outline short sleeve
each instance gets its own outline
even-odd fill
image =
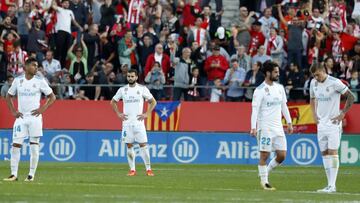
[[[112,99],[116,101],[117,103],[121,98],[122,100],[122,91],[121,90],[123,89],[119,88],[115,95],[114,95]]]
[[[337,79],[335,83],[334,84],[334,89],[341,94],[345,94],[348,90],[348,88],[345,84],[340,81],[342,80]]]
[[[19,80],[16,78],[15,78],[13,82],[8,91],[8,95],[9,94],[13,96],[15,96],[17,91],[17,88]]]
[[[280,85],[283,99],[284,104],[285,103],[287,103],[287,98],[284,86],[282,85]]]
[[[142,95],[145,100],[147,100],[147,101],[152,99],[153,97],[153,96],[150,92],[148,88],[144,86],[143,93],[143,95]]]
[[[314,78],[310,83],[310,89],[309,94],[310,92],[310,98],[315,98],[314,87]]]
[[[40,86],[40,91],[46,95],[46,96],[50,95],[53,91],[52,90],[48,84],[45,80],[46,79],[41,79]]]

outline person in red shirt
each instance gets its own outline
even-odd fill
[[[228,62],[224,56],[220,55],[220,46],[216,45],[213,50],[213,55],[209,57],[206,59],[204,69],[207,74],[208,78],[208,81],[212,81],[216,78],[220,78],[223,79],[225,75],[226,71],[229,67],[229,63]]]
[[[170,58],[167,54],[163,53],[163,47],[160,43],[155,46],[155,53],[152,54],[148,56],[145,67],[144,71],[144,75],[146,76],[153,66],[156,61],[160,63],[163,71],[166,76],[170,69]]]
[[[265,41],[265,37],[261,30],[261,27],[262,23],[258,21],[257,21],[252,24],[252,29],[250,30],[250,34],[251,38],[249,46],[249,55],[252,56],[256,55],[257,51],[258,48],[262,45],[264,45]]]

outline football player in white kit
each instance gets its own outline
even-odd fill
[[[44,78],[36,75],[38,67],[37,61],[33,58],[29,58],[25,63],[25,74],[22,75],[16,78],[13,83],[6,96],[6,102],[13,116],[16,117],[13,128],[13,133],[11,153],[11,159],[10,163],[11,167],[11,175],[3,181],[18,181],[18,167],[20,159],[20,151],[25,139],[29,137],[30,149],[30,171],[25,181],[33,181],[38,163],[39,157],[39,143],[40,139],[43,135],[42,128],[43,123],[42,120],[42,113],[52,105],[56,98],[52,90],[47,83]],[[40,106],[41,93],[46,94],[47,98],[45,105]],[[18,110],[15,109],[12,97],[14,97],[17,96],[18,102]]]
[[[287,105],[287,100],[284,88],[281,84],[277,83],[279,79],[279,66],[275,63],[270,61],[266,61],[263,66],[263,71],[265,74],[265,81],[255,89],[252,102],[251,127],[250,136],[257,136],[260,155],[258,168],[261,181],[261,186],[266,190],[274,190],[276,189],[269,184],[268,177],[269,172],[285,160],[287,148],[287,144],[282,123],[282,113],[286,120],[288,133],[292,133],[293,131],[292,123],[289,111]],[[267,166],[266,162],[272,151],[275,151],[276,155]]]
[[[147,176],[154,176],[150,163],[150,157],[149,150],[147,142],[148,142],[144,120],[146,118],[151,114],[157,103],[147,87],[141,85],[136,82],[138,78],[138,72],[132,68],[127,74],[127,80],[129,84],[125,86],[120,88],[112,99],[111,104],[113,109],[117,115],[122,121],[122,141],[127,144],[127,157],[130,169],[128,175],[129,176],[136,176],[135,161],[135,153],[133,147],[135,142],[140,145],[140,153],[143,160],[145,164]],[[118,108],[117,103],[121,98],[123,102],[123,112],[120,112]],[[144,99],[149,103],[146,113],[143,113]]]
[[[328,184],[325,188],[318,190],[318,192],[324,192],[329,193],[336,192],[336,180],[339,166],[338,147],[339,149],[342,130],[342,120],[354,102],[354,97],[351,91],[338,79],[327,74],[322,64],[314,64],[310,69],[310,70],[314,77],[310,84],[310,103],[312,110],[314,119],[317,124],[317,136],[320,150],[322,154],[323,164],[326,173]],[[346,96],[346,102],[344,108],[340,111],[340,103],[341,95]]]

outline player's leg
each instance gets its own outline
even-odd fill
[[[272,187],[269,183],[268,179],[267,160],[269,157],[272,150],[272,139],[269,132],[265,133],[264,134],[262,130],[259,130],[258,133],[257,138],[258,136],[258,143],[260,154],[260,156],[258,168],[260,179],[261,186],[266,190],[273,190],[276,189]]]
[[[140,154],[144,162],[146,169],[146,175],[150,176],[154,176],[154,175],[151,168],[150,157],[149,148],[147,143],[148,141],[145,126],[143,125],[139,125],[141,126],[136,126],[134,133],[136,142],[138,142],[140,147]]]
[[[13,128],[13,142],[10,154],[11,156],[10,160],[11,174],[9,177],[4,179],[4,181],[17,181],[18,172],[18,168],[21,154],[21,148],[25,138],[27,129],[22,118],[18,118],[17,120],[16,118]]]
[[[273,149],[275,150],[276,154],[276,155],[269,163],[267,167],[268,173],[270,173],[274,168],[278,166],[285,160],[286,156],[287,144],[285,136],[278,136],[274,138],[273,139]]]
[[[127,175],[130,176],[134,176],[136,175],[135,162],[135,154],[133,144],[135,139],[134,138],[133,132],[131,128],[131,126],[123,126],[122,135],[122,141],[126,143],[127,147],[127,158],[129,166],[129,170],[130,169]]]
[[[328,148],[327,152],[329,161],[329,184],[328,184],[330,187],[328,192],[336,192],[336,181],[339,168],[339,164],[338,149],[340,145],[341,133],[341,129],[337,129],[339,130],[334,130],[332,134],[329,137],[328,144]]]
[[[29,131],[30,155],[30,166],[29,173],[25,181],[33,181],[34,179],[39,160],[39,154],[40,148],[39,143],[40,145],[40,139],[43,135],[42,126],[42,117],[41,115],[37,117],[30,117]]]
[[[328,190],[330,183],[330,175],[331,161],[329,156],[328,155],[328,133],[324,131],[318,130],[318,142],[320,151],[321,151],[323,163],[323,167],[324,167],[327,180],[327,186],[322,189],[316,190],[319,192],[325,192]]]

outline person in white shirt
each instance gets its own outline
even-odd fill
[[[260,154],[260,158],[258,168],[261,181],[261,186],[266,190],[275,190],[275,188],[270,185],[268,179],[268,175],[271,170],[282,163],[285,160],[287,148],[287,144],[282,123],[282,113],[287,121],[287,132],[292,133],[293,131],[292,122],[287,105],[287,101],[285,91],[283,86],[277,82],[279,79],[279,66],[275,63],[270,61],[266,61],[263,66],[263,71],[265,75],[265,81],[255,89],[252,103],[251,126],[250,136],[257,136]],[[276,155],[267,166],[266,162],[272,151],[275,151]]]
[[[128,176],[136,176],[135,161],[135,154],[133,146],[136,141],[140,146],[140,153],[143,160],[145,164],[147,176],[154,176],[150,163],[150,157],[149,150],[147,142],[148,142],[144,121],[151,113],[155,107],[157,103],[147,87],[141,85],[136,82],[138,78],[138,72],[134,69],[128,70],[127,77],[128,85],[120,88],[112,99],[111,101],[111,105],[116,114],[122,121],[122,141],[127,144],[127,157],[130,169]],[[121,98],[123,102],[123,111],[120,113],[117,104]],[[148,101],[149,105],[145,114],[143,112],[144,100]]]
[[[50,82],[51,80],[51,78],[54,77],[58,77],[61,72],[61,65],[59,61],[53,58],[53,52],[52,50],[48,50],[46,53],[45,59],[42,63],[42,65],[44,69],[45,73],[45,77],[47,77]]]
[[[39,157],[39,142],[43,134],[42,129],[42,113],[52,105],[56,98],[52,90],[44,79],[36,75],[38,65],[36,59],[30,57],[25,63],[25,74],[15,78],[15,79],[6,96],[6,102],[12,114],[16,119],[13,128],[13,133],[10,164],[11,166],[11,175],[3,181],[18,181],[18,167],[21,153],[21,148],[25,139],[29,138],[30,148],[30,171],[25,181],[33,181],[38,163]],[[41,93],[46,94],[47,98],[45,105],[40,106]],[[17,94],[18,106],[18,110],[16,110],[12,98]]]
[[[342,130],[342,121],[354,102],[354,95],[340,80],[331,76],[326,73],[325,68],[322,64],[313,64],[310,69],[310,70],[314,77],[310,84],[310,103],[314,119],[317,124],[317,134],[319,147],[322,154],[323,164],[325,169],[328,185],[324,188],[317,191],[328,193],[336,192],[336,180],[339,166],[338,147],[339,149]],[[346,102],[344,108],[340,111],[340,103],[341,95],[346,96]]]

